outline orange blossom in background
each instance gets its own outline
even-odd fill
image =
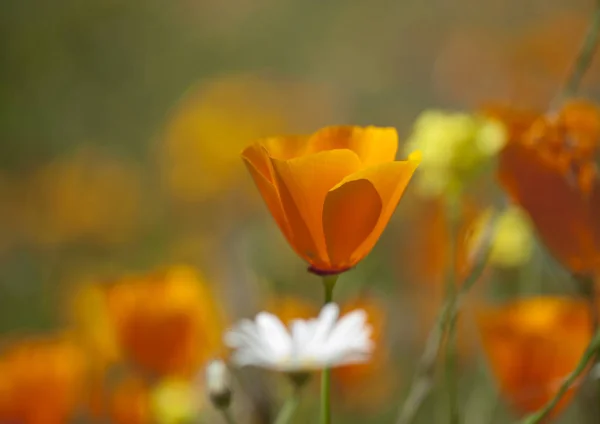
[[[66,336],[56,336],[43,339],[28,340],[9,346],[0,357],[0,422],[6,423],[37,424],[63,424],[72,418],[81,402],[85,376],[85,354]]]
[[[557,114],[539,116],[509,109],[490,111],[506,123],[510,131],[510,140],[500,155],[498,175],[500,182],[511,198],[528,212],[540,237],[556,258],[575,274],[594,275],[600,268],[600,179],[597,168],[596,157],[600,143],[600,110],[593,104],[583,101],[569,101]]]
[[[587,304],[584,300],[556,297],[537,297],[525,299],[520,299],[501,306],[485,308],[478,313],[478,321],[483,347],[493,374],[497,380],[501,393],[521,416],[531,413],[542,407],[554,397],[563,381],[577,366],[591,339],[592,333],[590,311]],[[573,397],[576,389],[570,388],[552,412],[554,416],[567,406]]]

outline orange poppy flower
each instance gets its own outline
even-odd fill
[[[297,254],[310,264],[310,270],[320,275],[337,274],[352,268],[370,252],[386,226],[418,164],[417,160],[395,161],[398,142],[395,128],[326,127],[310,136],[278,137],[262,140],[245,149],[242,156],[265,202],[282,232]]]
[[[536,411],[553,398],[563,380],[576,366],[591,340],[592,333],[590,311],[585,301],[558,297],[537,297],[518,300],[499,307],[489,307],[479,312],[478,319],[482,342],[490,367],[498,382],[501,393],[506,397],[519,414],[524,415]],[[573,397],[575,391],[572,387],[563,397],[553,412],[554,416],[567,406]]]
[[[26,424],[62,424],[70,419],[79,403],[84,381],[85,368],[84,353],[66,337],[55,338],[26,341],[10,347],[0,356],[0,422],[10,422]]]
[[[593,274],[600,269],[600,181],[595,159],[600,144],[600,110],[592,104],[582,101],[570,101],[557,115],[535,117],[531,114],[521,114],[516,111],[499,110],[491,111],[508,125],[511,131],[511,139],[500,155],[498,175],[500,182],[511,198],[528,212],[539,235],[553,255],[575,274]]]
[[[146,370],[161,375],[192,375],[206,360],[220,352],[221,346],[222,316],[213,296],[205,282],[198,278],[194,271],[185,267],[174,267],[164,272],[151,274],[113,285],[107,291],[108,308],[111,320],[115,327],[116,337],[125,357]]]

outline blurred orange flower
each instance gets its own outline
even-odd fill
[[[588,102],[576,100],[568,102],[555,116],[541,116],[510,110],[497,109],[490,112],[504,121],[510,129],[511,139],[500,155],[498,175],[500,182],[511,198],[528,212],[541,238],[555,257],[574,273],[591,274],[598,271],[600,264],[600,222],[597,218],[600,214],[600,180],[595,159],[600,143],[600,109]]]
[[[26,237],[36,243],[51,245],[83,241],[101,243],[121,243],[127,241],[133,234],[139,221],[139,215],[141,203],[141,182],[139,172],[135,165],[122,161],[91,148],[82,148],[71,155],[59,159],[43,167],[31,175],[23,190],[21,227]]]
[[[306,320],[308,319],[315,318],[319,313],[319,309],[316,304],[300,297],[288,295],[288,296],[279,295],[273,297],[268,300],[265,310],[277,316],[285,325],[289,325],[293,320],[300,319]]]
[[[141,379],[133,377],[128,377],[121,381],[114,387],[110,396],[109,414],[111,421],[116,424],[146,424],[151,422],[150,398],[149,389],[146,383]]]
[[[282,232],[297,254],[309,263],[312,271],[318,274],[336,274],[352,268],[369,253],[382,233],[396,207],[418,164],[418,160],[394,161],[398,144],[397,134],[394,128],[327,127],[310,136],[276,137],[262,140],[244,150],[243,158],[265,202]]]
[[[590,13],[581,9],[576,11],[561,10],[533,20],[524,28],[524,32],[512,38],[507,65],[510,69],[511,91],[511,99],[517,104],[524,104],[534,106],[542,106],[548,104],[556,93],[557,89],[566,78],[571,67],[575,52],[579,49],[589,23]],[[584,88],[597,84],[600,67],[600,62],[595,57],[581,82]]]
[[[217,303],[206,282],[190,268],[179,266],[144,276],[138,276],[110,286],[107,291],[108,311],[116,332],[117,339],[124,356],[147,371],[161,375],[188,376],[195,372],[207,360],[221,352],[221,333],[224,325],[223,316]]]
[[[365,311],[368,317],[367,321],[372,328],[371,338],[374,342],[375,348],[369,361],[362,364],[350,365],[332,369],[333,384],[345,403],[361,409],[377,410],[383,406],[393,393],[394,380],[397,376],[397,371],[393,369],[393,365],[389,359],[389,350],[386,341],[385,333],[387,317],[384,305],[372,296],[361,296],[344,303],[341,314],[345,314],[357,309],[361,309]]]
[[[525,415],[538,409],[548,402],[556,393],[562,381],[576,366],[591,340],[592,333],[590,311],[585,301],[558,297],[537,297],[526,299],[522,299],[497,307],[487,307],[478,312],[478,319],[483,347],[488,359],[489,364],[502,392],[519,414]],[[556,415],[569,404],[574,394],[572,387],[563,397],[552,413]]]
[[[85,358],[82,351],[66,337],[60,336],[47,339],[31,340],[10,346],[0,357],[0,421],[28,424],[61,424],[66,422],[72,417],[81,398],[85,371]]]
[[[423,283],[443,288],[449,265],[449,260],[448,256],[450,239],[447,214],[444,207],[444,203],[442,199],[437,198],[423,203],[417,214],[410,230],[412,235],[409,247],[413,253],[409,263],[403,265],[408,267],[412,273],[411,279],[420,285]],[[455,260],[456,276],[459,283],[468,275],[472,265],[471,252],[474,225],[481,212],[481,208],[469,200],[463,200],[460,206],[461,222],[457,237],[458,243]]]

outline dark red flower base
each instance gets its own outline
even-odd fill
[[[312,266],[308,267],[308,271],[316,275],[321,277],[337,275],[347,271],[351,269],[352,268],[346,268],[338,270],[321,270],[316,268]]]

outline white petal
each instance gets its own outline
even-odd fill
[[[329,303],[323,307],[316,322],[316,326],[314,330],[314,334],[310,342],[313,344],[318,343],[324,343],[329,335],[338,317],[339,313],[339,308],[337,304],[333,303]]]
[[[338,305],[331,303],[324,306],[316,319],[308,320],[297,320],[291,323],[290,332],[277,317],[265,312],[258,314],[255,321],[244,320],[225,335],[226,344],[235,349],[231,359],[239,365],[254,365],[281,371],[291,371],[321,369],[327,366],[334,366],[367,361],[374,344],[370,340],[371,328],[366,322],[367,317],[364,311],[355,311],[345,316],[338,321],[339,311]]]
[[[264,359],[269,357],[270,349],[264,342],[260,336],[255,324],[249,320],[243,320],[231,330],[228,331],[224,336],[224,341],[227,346],[234,349],[246,356],[259,357]]]
[[[280,320],[274,315],[263,311],[262,313],[258,314],[256,320],[258,331],[263,343],[271,350],[271,354],[276,358],[280,358],[288,356],[291,354],[292,346],[292,340],[286,328]]]
[[[338,348],[342,346],[352,344],[360,335],[366,324],[366,313],[362,310],[356,310],[343,316],[332,329],[327,343],[333,348]]]
[[[299,347],[304,345],[308,343],[313,336],[316,327],[315,322],[300,320],[294,320],[291,324],[291,332],[294,345]]]

